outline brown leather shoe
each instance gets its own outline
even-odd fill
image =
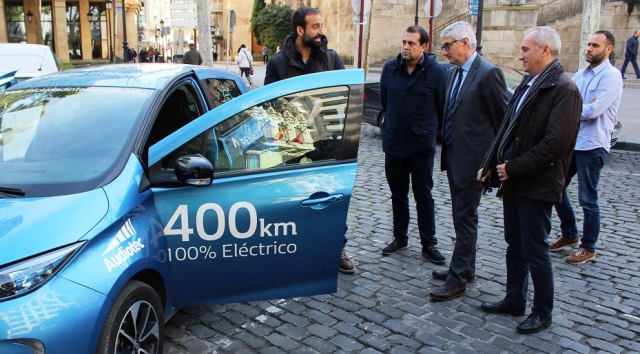
[[[588,250],[586,248],[580,247],[580,248],[566,258],[566,261],[571,264],[582,264],[588,261],[591,261],[595,259],[596,255],[595,253]]]
[[[346,254],[344,247],[342,250],[339,271],[346,274],[354,274],[355,272],[355,267],[351,261]]]
[[[464,284],[458,286],[452,285],[446,282],[445,285],[440,287],[435,288],[430,292],[430,296],[433,301],[446,301],[454,299],[465,294],[466,288]]]
[[[570,238],[565,236],[562,236],[553,242],[549,245],[551,253],[552,252],[556,252],[565,249],[570,249],[571,247],[572,246],[580,243],[580,238],[578,237],[574,238]]]
[[[434,270],[432,274],[433,279],[445,281],[447,279],[449,272],[448,268],[447,270]],[[471,273],[465,272],[466,273],[462,276],[466,278],[466,282],[469,283],[473,283],[476,281],[476,277],[475,273]]]

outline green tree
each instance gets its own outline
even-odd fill
[[[256,18],[261,10],[266,7],[265,1],[263,0],[254,0],[252,12],[252,16],[251,20],[252,22],[255,21]]]
[[[283,42],[285,37],[291,32],[291,17],[293,10],[289,5],[275,5],[267,5],[257,13],[255,17],[252,20],[252,30],[256,37],[259,44],[264,46],[267,45],[272,51]]]

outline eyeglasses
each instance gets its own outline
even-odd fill
[[[445,42],[441,47],[442,50],[446,50],[449,51],[452,45],[457,42],[462,41],[460,40],[456,40],[449,42]]]

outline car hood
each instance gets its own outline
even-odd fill
[[[78,241],[90,231],[105,215],[108,209],[108,200],[102,188],[78,194],[41,198],[10,198],[0,199],[0,266]]]

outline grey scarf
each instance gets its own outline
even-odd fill
[[[529,88],[527,95],[524,98],[519,110],[516,111],[518,104],[518,99],[520,91],[524,90],[533,77],[529,76],[525,76],[508,105],[507,110],[497,134],[490,147],[485,155],[482,163],[483,175],[494,169],[492,165],[504,163],[504,151],[508,148],[512,141],[519,122],[522,118],[522,113],[535,99],[541,86],[546,82],[547,78],[553,74],[561,65],[557,58],[556,58],[542,70],[533,84]],[[488,178],[484,185],[484,193],[490,192],[492,187],[498,187],[499,181],[494,173],[491,180]],[[495,155],[497,161],[492,159]]]

